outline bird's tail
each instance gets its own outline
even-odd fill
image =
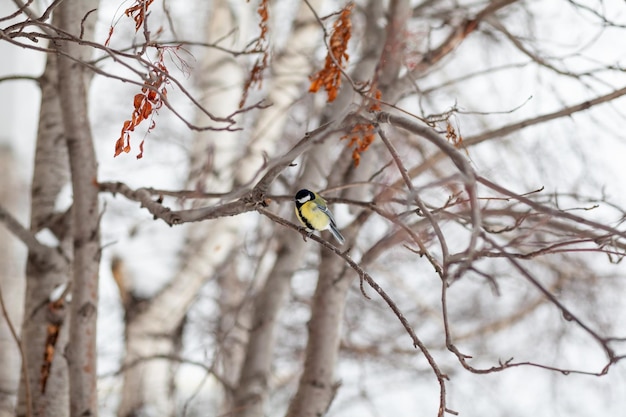
[[[345,241],[345,239],[341,234],[335,225],[331,223],[329,229],[334,237],[338,242],[341,245],[343,245]]]

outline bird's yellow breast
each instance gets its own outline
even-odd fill
[[[318,208],[317,204],[311,201],[308,201],[300,206],[299,208],[296,208],[296,214],[301,223],[306,227],[310,229],[317,230],[324,230],[328,227],[330,223],[330,219],[323,211]]]

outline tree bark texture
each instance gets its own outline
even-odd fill
[[[338,389],[337,383],[334,379],[334,372],[339,350],[340,332],[348,289],[352,281],[350,273],[343,270],[340,261],[326,250],[322,249],[318,282],[312,304],[311,317],[308,327],[309,334],[305,354],[305,363],[296,394],[289,407],[286,417],[318,417],[326,414]],[[367,33],[370,38],[364,56],[355,69],[354,74],[356,80],[374,78],[375,82],[374,87],[384,91],[390,82],[395,79],[402,63],[402,40],[408,15],[409,5],[407,0],[395,0],[390,3],[388,17],[391,21],[385,36],[381,33],[378,23],[384,12],[380,2],[370,1],[367,6]],[[330,184],[363,181],[371,175],[371,167],[376,165],[366,163],[364,167],[357,170],[345,169],[338,165],[333,166],[328,176]],[[338,114],[346,114],[353,100],[349,89],[341,89],[336,101],[327,107],[323,117],[327,120],[336,120]],[[354,239],[354,229],[345,234],[347,245]],[[385,42],[382,47],[372,37],[385,37]],[[363,191],[357,190],[350,193],[361,200]],[[374,158],[374,152],[368,152],[364,158]]]
[[[323,249],[317,286],[312,301],[311,318],[308,324],[308,341],[306,346],[304,367],[300,380],[297,393],[291,402],[286,417],[319,417],[325,414],[335,395],[338,386],[334,378],[334,372],[338,356],[341,326],[347,293],[352,281],[345,272],[343,264],[332,254]]]
[[[7,317],[0,313],[0,417],[8,417],[14,415],[18,392],[21,358],[17,342],[12,334],[9,323],[19,332],[23,314],[24,273],[23,269],[26,253],[21,242],[4,227],[0,227],[0,295],[7,312]],[[5,208],[14,213],[24,210],[25,202],[21,196],[18,176],[16,175],[18,164],[13,149],[0,143],[0,200]]]
[[[72,296],[70,314],[70,339],[67,353],[70,387],[70,413],[71,417],[86,416],[97,416],[98,412],[97,404],[96,333],[98,298],[98,284],[100,256],[98,190],[97,185],[97,164],[88,115],[88,99],[84,76],[84,69],[78,60],[86,57],[78,42],[62,41],[58,43],[60,52],[58,70],[59,93],[65,137],[68,150],[73,196],[72,216],[73,224],[72,232],[74,257],[72,267]],[[64,1],[57,9],[60,28],[78,36],[81,29],[81,22],[97,2],[76,1]]]
[[[35,155],[35,161],[31,194],[31,230],[34,234],[45,228],[52,230],[59,243],[57,247],[67,262],[51,268],[29,253],[26,271],[26,290],[24,302],[24,320],[22,326],[22,339],[26,356],[28,381],[22,374],[18,406],[18,415],[26,415],[26,384],[30,384],[31,402],[36,416],[51,415],[62,417],[69,415],[68,399],[69,391],[67,368],[67,362],[62,353],[64,347],[67,342],[68,328],[65,318],[65,308],[48,314],[47,307],[50,295],[57,286],[68,283],[70,278],[70,263],[72,255],[71,216],[54,211],[56,200],[62,189],[69,181],[69,166],[59,99],[57,57],[53,55],[48,55],[45,69],[40,81],[42,94]],[[41,374],[47,337],[47,329],[49,324],[61,326],[50,366],[50,374],[44,390],[42,386]],[[57,24],[58,16],[52,21]]]
[[[216,272],[230,257],[233,249],[240,244],[239,232],[240,220],[233,217],[228,217],[204,222],[188,227],[188,237],[182,252],[181,267],[166,287],[149,300],[145,300],[142,309],[126,323],[126,356],[124,363],[129,364],[141,359],[172,353],[187,314],[203,285],[215,278]],[[241,145],[237,140],[237,132],[198,132],[192,145],[189,177],[188,182],[191,188],[217,192],[230,190],[233,186],[233,169],[241,153]],[[149,406],[160,415],[167,416],[174,412],[174,397],[164,398],[172,385],[173,374],[167,372],[167,360],[148,360],[125,370],[124,385],[118,416],[126,417]],[[239,104],[244,75],[240,65],[231,54],[211,48],[202,55],[197,76],[202,95],[201,105],[216,116],[225,116]],[[206,39],[210,42],[220,39],[238,25],[242,31],[247,25],[238,22],[229,2],[224,0],[212,2],[207,17]],[[243,357],[241,348],[235,346],[224,351],[224,359],[234,363],[226,366],[236,370],[224,372],[234,384]],[[224,308],[232,310],[230,305],[240,303],[239,292],[230,285],[234,274],[229,274],[224,285],[229,288],[220,299]],[[244,47],[244,34],[223,40],[225,46],[235,49]],[[196,124],[203,125],[213,123],[199,110]]]
[[[292,275],[299,268],[304,255],[305,243],[298,234],[286,234],[281,236],[281,245],[277,252],[277,259],[262,289],[255,298],[248,343],[240,377],[234,395],[234,414],[239,417],[263,417],[271,389],[271,373],[278,321],[278,315],[286,303]]]
[[[284,233],[277,236],[279,248],[275,262],[262,288],[255,296],[251,324],[241,374],[235,390],[233,411],[240,417],[264,417],[271,388],[271,372],[279,314],[286,302],[292,276],[300,266],[304,255],[305,243],[298,234]],[[313,71],[310,59],[319,43],[320,32],[318,23],[309,6],[317,10],[324,4],[323,0],[316,0],[305,4],[301,4],[294,22],[294,30],[285,47],[271,64],[274,76],[271,80],[268,93],[268,101],[273,104],[261,113],[255,125],[248,153],[240,165],[241,169],[238,173],[238,182],[243,183],[251,181],[254,175],[262,166],[264,153],[271,155],[276,154],[276,146],[283,138],[285,127],[291,112],[292,105],[300,98],[302,85],[308,83],[308,75]],[[307,183],[314,184],[317,173],[309,164],[308,174],[303,174]],[[293,213],[290,206],[287,215]]]

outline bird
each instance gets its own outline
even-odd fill
[[[295,212],[298,219],[303,226],[312,231],[316,230],[320,231],[325,230],[329,230],[340,245],[344,244],[345,240],[337,228],[336,222],[333,215],[326,205],[326,201],[318,194],[307,189],[300,189],[295,196]]]

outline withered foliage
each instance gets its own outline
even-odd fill
[[[43,360],[40,373],[40,389],[41,393],[45,393],[48,380],[51,372],[54,355],[56,351],[58,338],[59,336],[62,323],[62,315],[61,311],[65,308],[65,301],[64,297],[60,297],[58,300],[50,302],[48,305],[49,313],[49,321],[46,328],[46,338],[44,350]]]
[[[257,12],[260,18],[259,24],[260,34],[253,46],[253,51],[261,52],[250,72],[249,76],[244,85],[242,97],[239,104],[239,109],[243,108],[247,99],[250,88],[254,86],[261,87],[263,79],[263,72],[268,67],[269,57],[269,42],[267,37],[268,31],[269,11],[268,0],[261,0]]]
[[[168,71],[164,63],[164,48],[159,48],[158,60],[155,64],[155,68],[145,82],[140,93],[135,95],[133,101],[134,109],[131,116],[131,119],[124,121],[120,136],[116,142],[114,156],[117,156],[123,152],[128,154],[131,150],[130,139],[130,134],[144,121],[152,118],[153,114],[157,112],[163,105],[164,100],[167,99]],[[142,140],[139,146],[140,151],[137,155],[137,159],[143,158],[143,150],[144,140]],[[152,119],[148,130],[149,133],[155,127],[155,123]]]
[[[367,150],[374,141],[376,131],[375,126],[370,123],[358,123],[353,128],[350,133],[341,137],[341,140],[348,140],[347,146],[353,148],[352,158],[355,166],[360,165],[361,154]],[[382,94],[379,89],[373,89],[373,97],[366,99],[369,101],[368,110],[370,112],[376,112],[381,110],[380,101]]]
[[[134,5],[126,9],[124,13],[125,15],[134,19],[135,23],[135,30],[138,31],[142,26],[145,20],[146,15],[149,7],[153,2],[153,0],[136,0]]]
[[[464,150],[465,154],[469,156],[469,154],[467,150],[463,144],[463,139],[462,135],[457,133],[455,129],[452,125],[449,120],[446,120],[446,132],[445,136],[447,140],[453,144],[455,148]]]
[[[154,129],[156,123],[151,119],[163,105],[167,97],[167,88],[169,73],[164,61],[164,52],[168,50],[174,50],[174,54],[182,46],[152,46],[158,50],[157,61],[147,75],[140,93],[136,94],[133,99],[133,111],[130,119],[124,121],[120,135],[115,144],[114,158],[122,153],[129,153],[131,149],[130,140],[130,134],[145,120],[151,120],[147,133]],[[154,0],[135,0],[132,6],[124,10],[124,15],[132,17],[135,22],[135,29],[137,33],[145,23],[148,10]],[[143,156],[144,139],[139,146],[139,152],[136,157],[140,160]],[[111,25],[105,45],[109,44],[115,25]]]
[[[329,49],[325,61],[324,67],[318,72],[309,78],[312,80],[308,91],[314,93],[323,87],[326,91],[328,96],[327,102],[331,102],[335,100],[341,85],[341,72],[349,58],[347,51],[352,32],[351,13],[353,7],[353,3],[349,3],[341,12],[334,24],[332,33],[330,37]]]
[[[135,22],[135,31],[137,32],[141,28],[145,21],[149,6],[153,3],[154,0],[136,0],[134,4],[130,8],[125,9],[124,14],[128,17],[132,17]],[[114,31],[114,24],[109,29],[108,36],[104,44],[106,46],[108,46]]]

